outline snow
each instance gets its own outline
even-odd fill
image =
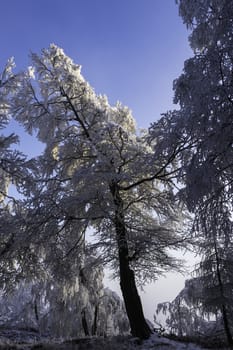
[[[39,348],[43,350],[89,350],[93,349],[98,350],[171,350],[207,350],[192,343],[183,343],[168,339],[164,337],[153,334],[150,339],[141,343],[138,339],[127,336],[118,336],[105,338],[101,337],[80,338],[61,342],[53,341],[53,342],[37,336],[31,332],[11,330],[6,330],[4,331],[0,330],[0,349],[17,349],[26,350]]]
[[[155,334],[151,336],[149,340],[145,341],[141,347],[138,349],[143,350],[145,350],[154,349],[156,345],[156,350],[199,350],[204,349],[192,343],[186,343],[174,341],[161,336],[161,337],[156,334]]]

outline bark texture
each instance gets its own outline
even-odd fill
[[[118,189],[117,184],[112,184],[110,188],[114,199],[115,209],[115,223],[116,235],[118,247],[119,262],[120,276],[120,285],[126,309],[127,314],[129,321],[132,335],[141,339],[145,339],[149,338],[152,332],[148,324],[145,319],[142,306],[141,300],[137,290],[134,272],[130,267],[129,260],[129,253],[126,227],[124,219],[123,201],[122,200]]]

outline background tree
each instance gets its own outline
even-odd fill
[[[160,273],[172,268],[179,268],[178,262],[168,254],[167,249],[182,246],[184,239],[178,235],[180,214],[176,205],[171,185],[173,174],[173,165],[174,155],[165,159],[155,161],[153,151],[145,135],[137,135],[134,119],[128,109],[118,104],[112,108],[105,97],[96,95],[93,90],[81,75],[80,68],[55,45],[51,45],[49,49],[43,50],[41,55],[32,54],[33,68],[18,76],[18,91],[10,100],[12,115],[31,133],[36,129],[38,139],[46,144],[45,153],[38,159],[33,175],[36,186],[31,190],[30,197],[25,204],[27,211],[27,229],[30,239],[39,244],[46,242],[46,264],[67,258],[80,259],[80,252],[84,249],[98,250],[101,263],[108,264],[119,274],[121,288],[131,329],[133,335],[142,338],[148,338],[151,331],[144,318],[141,302],[137,291],[135,277],[141,283],[154,279]],[[84,240],[88,228],[92,229],[93,240],[88,246]]]
[[[54,275],[46,281],[39,292],[39,309],[41,313],[37,327],[44,333],[49,330],[51,336],[62,337],[66,338],[71,337],[96,336],[110,336],[129,333],[129,323],[122,300],[110,290],[104,288],[103,281],[103,267],[95,264],[96,258],[87,255],[83,263],[78,272],[74,270],[71,278],[67,279],[67,276]],[[38,290],[35,285],[33,296],[38,295]],[[54,277],[59,278],[54,281]],[[70,263],[72,269],[72,261]]]
[[[202,271],[202,282],[208,284],[208,277],[212,279],[212,287],[216,286],[216,293],[210,304],[220,310],[228,341],[232,344],[229,315],[231,288],[231,270],[228,265],[229,261],[225,254],[231,250],[232,240],[232,219],[231,215],[232,207],[232,161],[233,157],[232,138],[233,87],[232,82],[233,56],[232,31],[233,1],[220,1],[210,0],[204,1],[178,0],[180,13],[184,22],[191,31],[189,39],[195,55],[185,62],[183,73],[174,83],[175,96],[174,101],[180,105],[180,110],[165,114],[162,119],[151,127],[151,136],[159,137],[159,146],[157,150],[160,156],[171,153],[175,144],[179,145],[182,139],[185,143],[184,150],[177,159],[179,169],[177,178],[181,185],[180,194],[181,198],[185,200],[190,211],[196,214],[192,231],[204,240],[201,250],[203,254]],[[205,288],[206,306],[208,297],[208,288]]]
[[[216,340],[223,344],[232,342],[232,324],[233,326],[232,313],[233,279],[232,268],[232,244],[229,240],[229,235],[227,229],[220,237],[211,232],[206,233],[206,236],[200,233],[196,236],[202,260],[197,266],[193,274],[195,277],[185,282],[185,287],[172,302],[158,304],[157,314],[163,313],[167,316],[166,323],[166,327],[168,331],[179,336],[186,336],[193,337],[207,343]],[[207,218],[206,227],[208,227],[209,221]],[[214,225],[210,224],[211,230]],[[208,236],[208,242],[206,237]]]
[[[157,305],[155,320],[157,323],[162,321],[160,320],[165,318],[165,332],[171,335],[175,335],[180,338],[184,337],[193,341],[200,342],[207,346],[213,345],[221,347],[225,345],[225,333],[224,333],[221,315],[213,310],[203,307],[203,302],[205,302],[206,295],[203,288],[202,277],[194,277],[185,281],[185,286],[175,298],[172,302],[164,302]]]
[[[197,243],[202,259],[199,268],[195,271],[199,278],[202,288],[202,295],[198,297],[204,312],[209,314],[216,315],[218,321],[222,322],[223,328],[225,332],[228,343],[232,344],[232,331],[233,327],[232,312],[233,281],[232,266],[232,228],[231,211],[229,207],[228,199],[223,197],[223,191],[221,195],[206,202],[204,207],[205,213],[198,216],[202,219],[196,220],[196,235]]]
[[[202,308],[199,308],[199,301],[198,297],[202,294],[201,289],[201,285],[198,278],[193,278],[193,279],[185,281],[185,286],[173,300],[169,302],[165,302],[157,304],[156,314],[154,317],[156,323],[161,322],[160,317],[165,318],[165,332],[172,335],[177,335],[179,338],[184,337],[194,337],[207,336],[207,326],[208,320]]]
[[[99,266],[93,266],[92,261],[95,257],[87,257],[80,273],[73,274],[73,278],[68,280],[59,276],[58,280],[53,276],[48,273],[46,279],[26,281],[21,280],[15,287],[11,293],[1,295],[0,300],[1,311],[0,318],[0,323],[1,327],[9,329],[21,329],[34,331],[35,335],[40,334],[58,338],[81,337],[88,335],[111,335],[126,334],[130,331],[127,316],[121,299],[113,292],[103,287],[103,268]]]

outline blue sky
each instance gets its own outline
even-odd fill
[[[30,51],[37,52],[53,43],[63,48],[68,55],[72,57],[75,62],[82,65],[82,71],[85,77],[98,93],[106,94],[109,98],[110,102],[114,103],[118,100],[132,109],[139,127],[145,127],[158,118],[161,113],[172,107],[172,81],[181,74],[183,61],[191,55],[187,39],[188,35],[186,28],[178,14],[178,9],[174,0],[30,0],[8,0],[1,3],[0,40],[1,57],[0,62],[1,68],[9,57],[14,56],[18,68],[23,68],[28,64]]]
[[[106,94],[113,105],[118,100],[131,108],[139,127],[148,127],[150,123],[159,118],[160,114],[172,108],[172,101],[173,95],[172,86],[173,80],[181,74],[184,60],[191,56],[191,51],[188,44],[188,33],[179,16],[175,0],[8,0],[2,0],[1,5],[0,36],[0,64],[1,68],[9,57],[14,56],[18,69],[25,68],[29,62],[28,56],[30,52],[37,52],[53,43],[60,45],[71,58],[83,67],[82,72],[85,77],[95,89],[97,93]],[[173,274],[170,278],[150,287],[144,297],[144,303],[146,307],[146,315],[151,318],[156,302],[174,298],[184,281]],[[21,142],[23,152],[37,148],[30,137],[23,135]],[[13,123],[11,132],[20,132]]]

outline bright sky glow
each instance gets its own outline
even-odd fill
[[[28,0],[8,0],[1,3],[0,40],[0,63],[1,69],[9,57],[14,56],[18,69],[26,68],[29,63],[28,56],[30,52],[37,52],[53,43],[63,48],[66,54],[70,56],[75,62],[82,65],[82,72],[85,77],[95,89],[97,93],[106,94],[112,104],[119,100],[131,109],[139,127],[148,127],[150,123],[159,118],[160,114],[174,107],[172,103],[173,93],[172,88],[173,80],[181,74],[184,60],[191,56],[191,51],[188,44],[188,33],[179,16],[175,0],[42,0],[38,1]],[[162,283],[162,289],[159,297],[155,285],[154,294],[151,290],[146,301],[146,314],[151,317],[151,310],[155,305],[157,300],[164,301],[168,298],[165,289],[169,289],[169,295],[175,297],[177,289],[173,278],[170,285]],[[24,135],[21,142],[23,152],[30,149],[32,153],[37,146],[31,143],[33,139]],[[20,133],[16,124],[11,124],[11,132]],[[181,284],[177,282],[178,290]]]

